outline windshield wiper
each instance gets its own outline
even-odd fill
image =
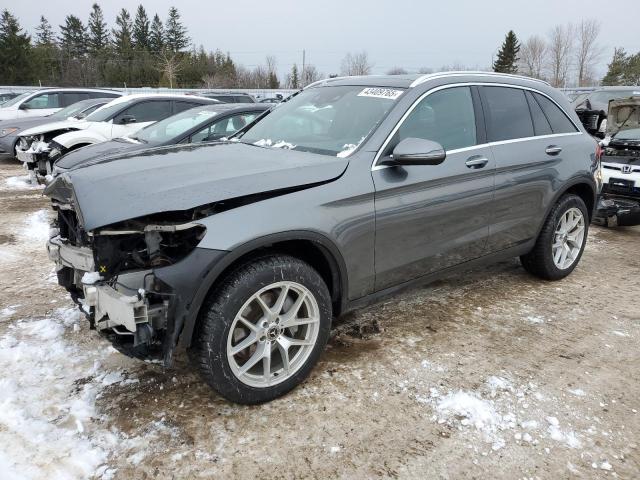
[[[631,109],[631,111],[627,117],[621,125],[616,132],[611,135],[610,139],[613,140],[618,133],[622,130],[628,121],[635,112],[638,107],[634,106],[635,107]]]
[[[146,144],[149,142],[145,140],[138,137],[127,137],[131,139],[132,140],[137,141],[137,142]]]

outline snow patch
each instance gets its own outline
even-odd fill
[[[22,231],[22,235],[29,240],[45,242],[49,237],[50,226],[49,223],[49,211],[43,209],[29,215],[25,221],[25,226]]]
[[[103,279],[98,272],[85,272],[81,280],[82,283],[86,285],[91,285],[96,283],[99,281],[103,280]]]
[[[5,180],[5,185],[8,189],[17,190],[31,189],[36,190],[45,188],[41,185],[32,183],[31,179],[28,174],[23,176],[10,177]]]

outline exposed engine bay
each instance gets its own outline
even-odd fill
[[[601,160],[603,179],[603,194],[598,206],[596,218],[597,223],[608,226],[631,226],[640,224],[640,97],[631,97],[626,99],[612,100],[609,105],[608,118],[606,129],[606,135],[602,143],[603,153]]]

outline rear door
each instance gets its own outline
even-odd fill
[[[564,149],[566,141],[563,137],[561,123],[558,119],[557,132],[540,104],[551,104],[566,120],[573,132],[578,131],[552,100],[542,94],[513,86],[486,86],[480,87],[487,128],[487,134],[496,164],[494,213],[490,228],[488,250],[494,252],[521,245],[535,238],[545,215],[558,165],[567,153]]]
[[[482,256],[485,251],[492,209],[494,178],[494,164],[491,149],[486,143],[479,96],[474,86],[452,86],[429,93],[418,102],[400,123],[381,155],[383,157],[391,154],[395,146],[404,138],[422,138],[438,142],[446,149],[447,157],[442,164],[433,166],[374,166],[372,173],[375,186],[376,230],[375,251],[376,291]]]

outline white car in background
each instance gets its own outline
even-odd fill
[[[26,168],[31,172],[37,171],[51,173],[53,162],[68,152],[84,146],[100,143],[116,138],[130,136],[146,126],[180,112],[201,105],[220,103],[215,100],[196,96],[176,94],[136,94],[119,97],[89,115],[83,121],[65,121],[50,123],[26,130],[21,133],[16,149],[17,158],[25,163]],[[36,177],[34,172],[31,177]]]
[[[25,93],[11,99],[0,105],[0,121],[5,120],[47,116],[57,112],[63,108],[83,100],[98,98],[120,97],[121,93],[113,90],[105,89],[79,88],[47,88]]]

